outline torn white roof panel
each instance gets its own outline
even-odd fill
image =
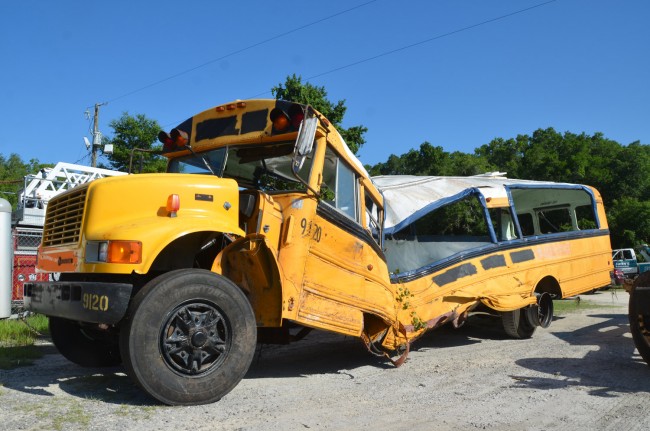
[[[395,227],[416,220],[441,205],[471,192],[476,189],[486,198],[507,198],[506,186],[538,186],[561,187],[583,187],[574,184],[536,181],[515,179],[509,179],[499,173],[465,177],[419,176],[407,175],[392,175],[371,177],[373,182],[384,196],[385,202],[385,231],[390,232]]]

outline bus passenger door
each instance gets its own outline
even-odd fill
[[[358,174],[328,146],[325,154],[320,197],[315,216],[307,228],[311,231],[298,317],[307,324],[338,332],[358,336],[363,328],[363,310],[378,310],[377,314],[389,316],[394,300],[381,281],[382,272],[387,271],[382,252],[370,229],[365,229],[362,222],[362,206],[360,200],[361,187]]]

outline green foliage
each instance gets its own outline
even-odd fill
[[[19,155],[13,153],[6,157],[0,153],[0,197],[10,202],[10,203],[15,210],[16,208],[19,191],[24,188],[24,176],[31,175],[38,173],[42,168],[54,166],[51,164],[45,164],[41,163],[36,159],[32,159],[27,163],[22,160]]]
[[[166,158],[152,153],[147,151],[157,151],[161,149],[161,145],[157,144],[157,135],[162,130],[157,121],[148,118],[142,114],[131,116],[125,111],[120,118],[111,121],[109,125],[114,131],[113,137],[109,141],[113,146],[113,154],[104,154],[110,162],[110,169],[128,171],[131,163],[133,172],[153,173],[166,171]],[[132,151],[136,149],[148,152]]]
[[[467,176],[493,171],[506,172],[509,178],[575,183],[593,186],[601,193],[607,213],[611,234],[612,244],[615,248],[630,247],[636,244],[650,242],[650,146],[635,142],[625,146],[604,137],[601,132],[593,135],[556,132],[553,128],[535,130],[532,135],[520,135],[511,139],[496,138],[489,143],[476,148],[473,155],[457,152],[449,153],[439,146],[434,146],[427,142],[422,143],[418,150],[412,149],[400,156],[392,154],[386,162],[366,167],[371,175],[402,175]],[[581,220],[581,230],[596,227],[592,221]]]
[[[640,244],[650,242],[650,202],[647,200],[640,200],[633,197],[624,196],[614,201],[608,214],[608,219],[610,227],[612,243],[615,248],[630,247]]]
[[[363,135],[367,132],[367,128],[361,125],[348,128],[342,128],[342,122],[346,111],[345,100],[340,100],[333,104],[327,97],[327,93],[324,87],[320,87],[307,83],[302,84],[301,77],[294,74],[287,77],[285,83],[272,88],[272,93],[276,99],[290,101],[303,104],[308,104],[325,116],[337,129],[352,152],[356,154],[365,142]]]

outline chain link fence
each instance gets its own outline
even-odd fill
[[[42,239],[42,229],[38,228],[15,227],[12,231],[13,248],[14,252],[12,274],[12,314],[18,314],[24,311],[23,300],[23,283],[30,281],[49,281],[50,275],[36,272],[37,256],[37,251]]]

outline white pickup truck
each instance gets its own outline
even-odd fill
[[[647,271],[650,271],[650,248],[646,245],[642,245],[638,250],[640,256],[642,256],[644,262],[639,262],[637,256],[637,252],[632,248],[616,249],[612,251],[612,256],[615,269],[618,269],[622,271],[626,278],[635,278],[640,274]]]

